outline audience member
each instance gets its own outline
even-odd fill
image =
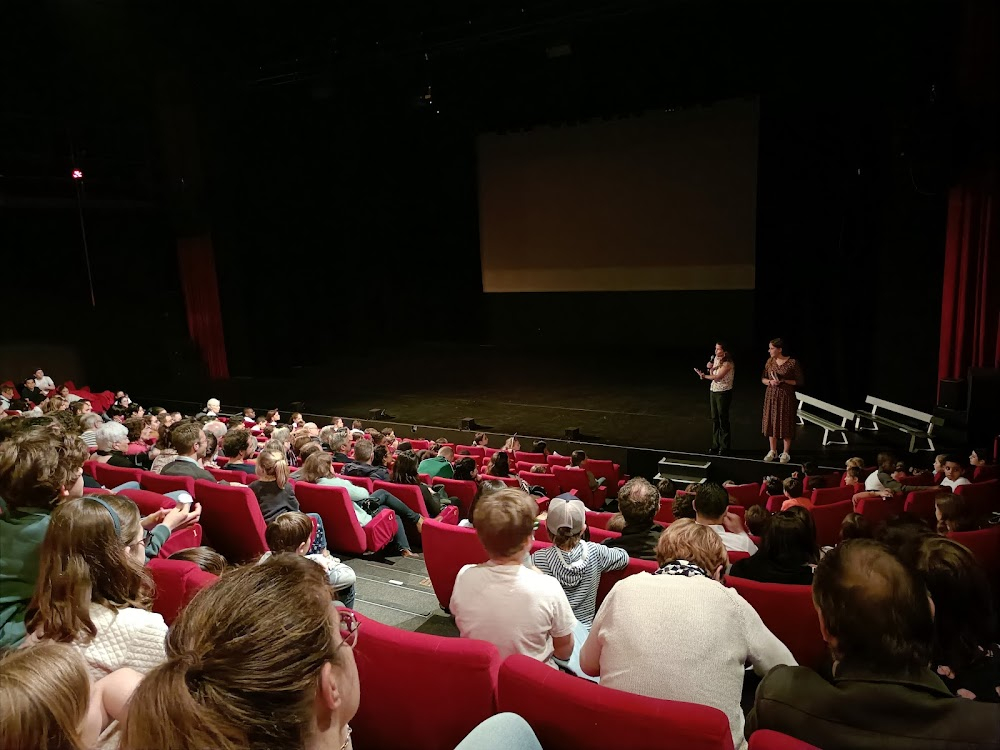
[[[200,546],[180,550],[170,555],[169,559],[191,562],[195,564],[204,571],[220,577],[226,570],[228,563],[222,555],[212,548],[204,546]]]
[[[970,466],[973,467],[973,473],[972,482],[979,482],[986,481],[1000,477],[1000,471],[996,465],[988,463],[990,454],[983,448],[978,448],[971,451],[969,459]]]
[[[37,407],[45,400],[45,394],[35,386],[36,384],[33,376],[30,376],[23,381],[23,386],[20,390],[21,399],[25,400]]]
[[[901,484],[900,478],[905,478],[905,472],[898,471],[896,467],[896,458],[893,453],[886,451],[879,453],[877,459],[878,467],[877,471],[873,472],[866,478],[864,487],[866,491],[877,491],[888,489],[895,493],[900,492],[905,493],[925,489],[921,486]]]
[[[507,485],[499,479],[485,479],[478,482],[477,492],[470,505],[468,518],[460,521],[459,526],[470,528],[474,527],[474,516],[477,505],[481,498],[488,495],[507,489]]]
[[[216,479],[201,465],[207,454],[208,443],[205,433],[200,424],[194,421],[185,421],[172,426],[170,433],[170,443],[177,453],[175,459],[163,466],[160,472],[163,476],[189,476],[195,479],[202,479],[215,483]]]
[[[97,448],[96,435],[97,430],[104,422],[100,415],[93,413],[89,413],[83,415],[79,420],[79,425],[81,429],[80,437],[84,442],[88,448]]]
[[[922,542],[914,560],[906,560],[920,573],[934,604],[934,620],[935,636],[931,665],[952,693],[959,697],[990,703],[1000,703],[1000,647],[997,643],[997,617],[990,581],[986,571],[967,548],[953,540],[940,537],[925,537]]]
[[[935,506],[935,516],[937,523],[937,530],[939,534],[946,535],[951,532],[973,531],[981,527],[980,519],[975,518],[964,496],[947,493],[937,494],[934,500]]]
[[[483,432],[477,432],[474,436],[472,444],[474,446],[480,446],[484,448],[488,446],[489,439],[487,434]]]
[[[457,460],[454,464],[454,479],[459,480],[467,480],[478,481],[477,462],[471,457],[464,457]]]
[[[620,536],[607,539],[602,543],[608,547],[624,549],[630,557],[649,560],[656,560],[656,549],[663,527],[653,522],[660,506],[660,499],[658,491],[647,479],[636,477],[626,482],[619,491],[618,496],[619,511],[626,522]]]
[[[4,385],[0,386],[0,412],[14,409],[11,405],[16,399],[13,387],[5,383]]]
[[[135,459],[126,454],[129,446],[128,429],[125,425],[114,422],[109,422],[101,425],[96,431],[97,450],[92,460],[102,463],[106,463],[111,466],[134,469],[139,468]]]
[[[242,471],[248,473],[255,473],[255,466],[246,462],[256,454],[258,446],[258,441],[248,430],[241,428],[235,428],[227,432],[222,442],[222,454],[229,459],[225,468],[229,470]]]
[[[418,472],[427,475],[432,478],[436,477],[449,478],[454,478],[454,471],[451,463],[454,459],[454,452],[452,448],[448,446],[443,446],[439,448],[436,456],[432,458],[426,458],[419,463]]]
[[[553,546],[539,550],[532,555],[532,561],[540,571],[555,578],[563,588],[575,616],[584,627],[589,629],[594,619],[597,591],[602,573],[624,569],[630,560],[628,554],[623,548],[614,548],[582,540],[586,526],[586,506],[572,495],[553,498],[550,502],[546,517],[546,527]]]
[[[548,450],[546,441],[542,440],[538,440],[533,442],[532,448],[532,452],[538,454],[546,455],[546,456],[550,454]]]
[[[209,398],[206,403],[206,406],[199,412],[195,416],[196,419],[200,419],[204,417],[208,417],[213,418],[219,415],[221,411],[221,404],[219,400],[214,398]]]
[[[391,481],[396,484],[414,485],[419,488],[426,508],[430,517],[435,518],[441,513],[442,499],[447,500],[447,495],[441,497],[419,478],[417,455],[411,451],[404,451],[395,453],[395,461],[391,473]]]
[[[695,492],[686,491],[676,493],[671,504],[671,511],[675,519],[686,518],[695,519],[696,515],[694,507]]]
[[[586,472],[589,486],[592,491],[596,489],[604,484],[604,478],[598,479],[593,474],[587,467],[587,454],[582,450],[574,450],[571,455],[571,464],[569,468],[573,468],[582,470]]]
[[[507,452],[499,451],[490,458],[487,466],[483,473],[488,476],[503,478],[510,478],[509,458]]]
[[[943,468],[944,478],[939,484],[951,490],[959,486],[970,484],[970,480],[964,476],[965,471],[965,467],[960,457],[956,455],[950,455],[946,457]]]
[[[923,519],[911,513],[905,512],[889,519],[876,530],[875,538],[880,542],[886,545],[894,554],[904,557],[912,556],[914,550],[921,542],[924,537],[931,536],[935,533]]]
[[[839,537],[841,542],[851,539],[870,539],[874,536],[873,531],[869,522],[863,515],[855,512],[851,512],[846,515],[841,524]]]
[[[321,566],[327,575],[328,583],[339,599],[348,608],[354,608],[356,575],[352,568],[331,555],[325,549],[320,553],[309,553],[311,540],[313,536],[313,520],[307,515],[300,512],[288,512],[280,515],[267,525],[265,536],[269,551],[260,558],[259,563],[264,563],[274,554],[288,553],[303,556]]]
[[[787,510],[793,506],[799,506],[811,511],[813,507],[811,499],[803,496],[804,490],[803,481],[796,477],[789,477],[783,481],[783,493],[786,499],[782,502],[781,511]]]
[[[371,442],[363,439],[356,442],[354,448],[354,457],[351,462],[344,465],[341,473],[346,476],[366,477],[374,480],[389,481],[389,473],[386,467],[373,465],[374,447]]]
[[[555,666],[554,659],[567,660],[573,655],[575,619],[565,593],[557,580],[523,564],[532,544],[537,505],[530,496],[518,489],[510,488],[481,497],[475,512],[475,530],[490,558],[486,563],[464,566],[457,575],[449,606],[462,636],[494,643],[502,659],[514,653],[520,653]]]
[[[757,612],[734,591],[719,583],[728,558],[725,547],[717,534],[691,519],[676,520],[660,537],[656,558],[661,567],[655,575],[641,573],[627,577],[614,586],[601,605],[579,659],[584,673],[600,677],[603,686],[656,698],[697,703],[720,709],[728,716],[735,750],[745,749],[743,712],[740,707],[745,667],[749,663],[760,676],[777,666],[797,664],[788,649],[766,628]]]
[[[41,640],[70,643],[83,654],[91,679],[97,679],[126,666],[144,674],[165,659],[164,643],[167,627],[160,615],[150,611],[152,596],[152,581],[144,569],[145,555],[144,531],[139,510],[129,498],[113,495],[94,495],[67,500],[54,510],[39,556],[39,571],[34,593],[26,613],[28,644]]]
[[[660,480],[657,486],[661,498],[673,499],[677,490],[675,483],[670,478],[665,478]]]
[[[750,534],[758,537],[762,537],[768,525],[771,515],[763,505],[756,504],[750,506],[745,510],[744,523]]]
[[[807,585],[812,583],[814,567],[819,557],[814,534],[809,526],[801,516],[791,511],[781,511],[771,516],[762,537],[759,551],[750,557],[734,562],[730,571],[731,576],[768,583]]]
[[[742,519],[734,513],[728,512],[729,496],[725,488],[713,482],[707,482],[700,485],[694,504],[697,522],[714,530],[721,538],[728,551],[748,552],[751,556],[757,552],[757,548],[744,529]]]
[[[747,719],[746,736],[758,729],[772,729],[828,750],[867,747],[906,750],[944,750],[995,747],[1000,718],[1000,706],[953,697],[938,675],[929,669],[934,639],[933,607],[922,584],[885,546],[871,540],[851,539],[828,552],[816,567],[812,594],[819,615],[820,627],[835,660],[831,681],[804,667],[778,667],[771,671],[758,687],[753,708]]]

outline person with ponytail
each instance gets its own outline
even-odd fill
[[[257,457],[255,469],[257,480],[248,485],[257,498],[264,521],[269,524],[283,513],[301,511],[289,479],[290,469],[283,450],[275,449],[269,442]],[[308,554],[323,554],[327,551],[324,524],[319,514],[308,514],[316,523],[316,533],[309,548]]]
[[[126,666],[144,674],[164,659],[164,640],[167,630],[162,616],[151,611],[152,580],[144,568],[145,557],[144,532],[141,515],[135,503],[126,497],[113,495],[90,495],[66,501],[54,509],[40,553],[39,573],[34,594],[26,612],[27,642],[51,641],[71,644],[83,654],[91,678],[95,680]]]

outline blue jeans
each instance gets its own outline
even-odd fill
[[[327,544],[324,525],[321,517],[315,513],[307,513],[309,517],[315,519],[317,523],[316,532],[309,550],[306,554],[319,554],[327,548]]]
[[[517,714],[509,713],[499,713],[487,719],[479,725],[457,746],[454,750],[541,750],[541,746],[529,724]]]
[[[383,512],[387,508],[392,509],[396,514],[396,524],[397,528],[395,539],[397,546],[402,550],[410,550],[411,547],[404,528],[404,520],[416,525],[421,516],[407,506],[400,500],[383,489],[371,493],[370,498],[377,501],[380,507],[375,516]]]

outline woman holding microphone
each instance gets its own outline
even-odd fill
[[[735,366],[724,344],[720,342],[716,344],[713,358],[706,364],[707,372],[694,369],[701,379],[711,381],[710,392],[710,407],[713,426],[711,454],[724,455],[730,451],[731,439],[730,412],[735,371]]]

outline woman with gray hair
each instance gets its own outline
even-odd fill
[[[97,448],[96,437],[97,428],[104,423],[102,417],[98,414],[91,412],[82,415],[79,420],[81,431],[81,438],[89,448]]]

